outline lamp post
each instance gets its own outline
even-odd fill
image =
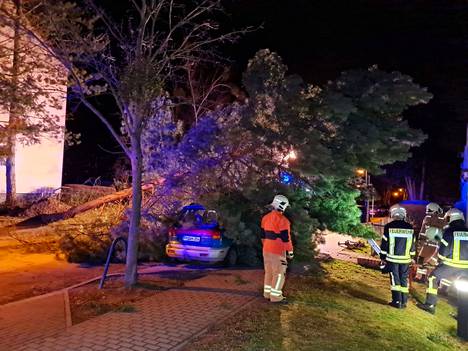
[[[366,169],[356,169],[356,174],[361,177],[364,177],[365,181],[365,188],[367,192],[369,185],[371,185],[370,180],[370,176],[367,171]],[[368,223],[369,221],[369,216],[371,211],[373,214],[374,210],[374,196],[372,193],[372,197],[371,204],[372,208],[369,212],[369,200],[366,194],[365,205],[365,212],[366,210],[365,222]]]

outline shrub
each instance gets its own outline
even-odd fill
[[[50,229],[59,235],[59,247],[68,261],[72,262],[101,263],[105,261],[108,249],[112,240],[111,233],[111,228],[119,224],[127,204],[121,201],[121,203],[107,204],[97,209],[88,211],[70,219],[52,224]]]
[[[65,233],[60,240],[60,249],[65,255],[67,261],[72,262],[81,263],[85,262],[87,263],[96,264],[105,262],[107,251],[111,243],[111,239],[109,235],[105,234],[97,234],[89,233],[83,234],[77,233],[79,234]]]
[[[260,188],[247,190],[243,192],[234,192],[223,194],[212,194],[205,197],[204,201],[219,212],[222,219],[222,224],[226,231],[225,235],[233,240],[239,249],[240,257],[240,263],[251,265],[259,264],[262,258],[261,231],[261,219],[269,210],[268,205],[271,201],[274,194],[281,193],[289,197],[291,201],[291,206],[284,214],[291,219],[292,224],[291,231],[297,259],[303,261],[313,260],[315,247],[313,234],[319,223],[313,218],[311,218],[305,208],[308,197],[296,189],[283,186],[279,184],[272,184]]]
[[[42,199],[34,203],[21,213],[22,216],[28,217],[32,217],[40,215],[50,214],[54,214],[63,212],[69,209],[71,207],[60,201],[55,197],[48,198]]]
[[[375,232],[360,223],[360,211],[356,203],[356,198],[360,193],[350,187],[344,181],[320,180],[315,183],[313,191],[307,191],[301,186],[272,183],[254,188],[228,193],[206,195],[203,200],[206,204],[219,212],[226,230],[226,236],[234,240],[240,250],[240,259],[242,263],[253,264],[259,263],[262,257],[260,236],[261,232],[260,224],[262,216],[269,211],[268,205],[275,194],[284,194],[290,201],[290,206],[285,213],[292,223],[291,230],[292,238],[295,250],[295,256],[298,261],[312,261],[315,256],[315,234],[320,230],[329,229],[340,233],[363,237],[372,237]]]
[[[60,198],[60,200],[64,203],[72,207],[76,206],[109,194],[115,191],[114,187],[94,186],[75,184],[70,184],[65,186],[64,185]]]
[[[371,229],[360,222],[361,212],[356,203],[356,199],[360,194],[358,191],[350,187],[345,181],[322,179],[315,184],[313,194],[310,198],[308,206],[310,215],[319,221],[321,229],[326,229],[345,234],[361,237],[372,237],[376,234]]]
[[[254,205],[239,192],[224,194],[211,194],[205,197],[204,201],[207,207],[215,209],[218,213],[220,217],[220,225],[225,231],[224,235],[228,238],[233,240],[238,249],[239,256],[238,258],[240,263],[252,266],[257,265],[261,263],[261,252],[260,229],[260,224],[257,211],[254,209]]]
[[[167,225],[158,220],[156,216],[145,210],[142,214],[140,229],[139,244],[138,259],[144,261],[159,261],[165,256],[165,245],[167,244],[168,236],[168,229]],[[129,220],[127,215],[125,219],[111,230],[112,238],[123,237],[127,239],[129,230]]]

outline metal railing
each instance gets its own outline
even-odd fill
[[[107,276],[108,271],[110,263],[116,244],[121,241],[123,242],[125,249],[125,259],[127,255],[127,243],[125,238],[123,237],[116,237],[118,238],[114,239],[109,249],[106,262],[104,271],[101,279],[99,285],[99,289],[102,289]]]

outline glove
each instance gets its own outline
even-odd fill
[[[380,269],[382,274],[385,274],[390,273],[391,269],[391,265],[385,260],[382,260],[380,264]]]
[[[286,251],[286,257],[291,260],[292,260],[294,256],[293,251]]]

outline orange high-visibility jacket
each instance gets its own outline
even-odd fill
[[[262,218],[261,229],[262,227],[262,233],[263,251],[266,252],[280,255],[284,255],[286,251],[293,251],[290,233],[290,222],[280,211],[273,210]]]

